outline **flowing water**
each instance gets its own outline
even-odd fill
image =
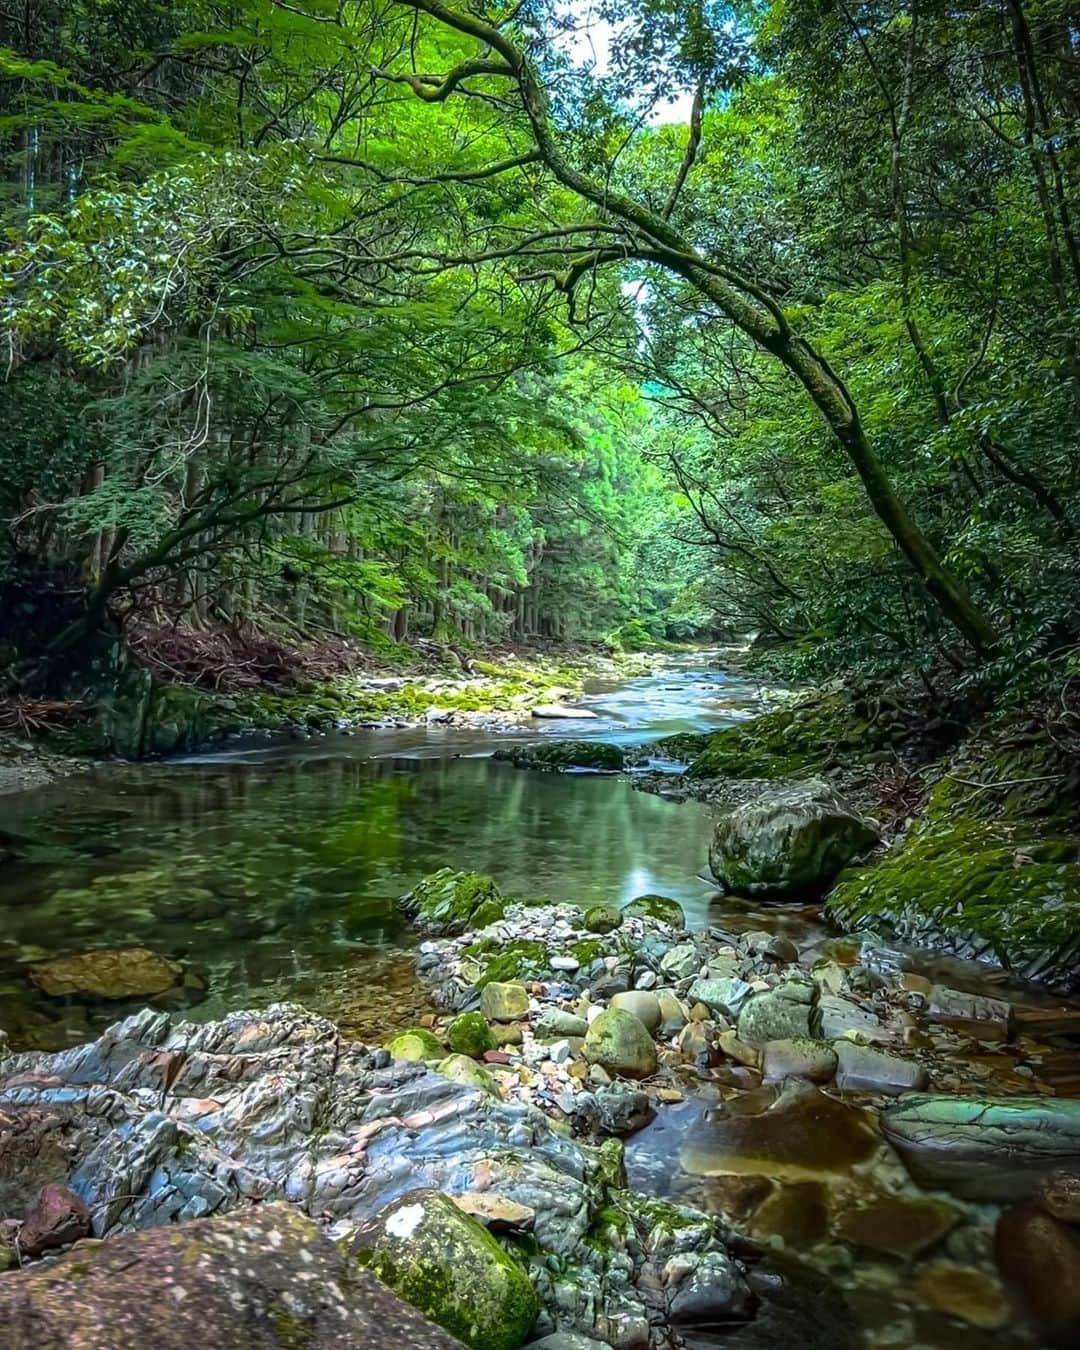
[[[520,771],[489,756],[510,738],[575,735],[624,743],[724,725],[761,709],[758,686],[723,669],[724,652],[705,652],[624,683],[595,686],[582,702],[598,715],[594,721],[544,722],[503,733],[438,726],[243,743],[226,750],[153,764],[100,766],[92,774],[0,802],[0,827],[21,856],[0,875],[0,1024],[17,1048],[53,1049],[91,1037],[126,1009],[39,996],[25,977],[28,965],[48,957],[105,947],[146,946],[184,964],[189,984],[169,997],[203,1020],[232,1009],[292,998],[336,1019],[353,1035],[379,1036],[424,1006],[396,901],[421,876],[443,866],[491,874],[506,892],[583,902],[625,901],[648,891],[676,896],[696,923],[704,922],[714,888],[698,875],[706,859],[708,816],[695,802],[679,805],[633,790],[626,779]]]

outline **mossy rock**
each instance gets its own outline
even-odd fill
[[[441,1059],[444,1054],[444,1048],[438,1039],[429,1031],[423,1028],[412,1028],[398,1034],[387,1043],[386,1049],[394,1059],[418,1062],[425,1062],[435,1059]]]
[[[1068,987],[1080,987],[1080,836],[1078,768],[1045,746],[1021,750],[970,756],[963,768],[942,776],[932,790],[920,821],[875,866],[844,874],[827,899],[828,913],[846,928],[882,924],[913,940],[927,940],[966,953],[979,944],[1009,969]]]
[[[460,872],[444,868],[424,878],[399,901],[407,913],[428,930],[444,933],[461,932],[477,922],[477,915],[485,915],[485,923],[493,921],[487,916],[497,911],[500,918],[505,902],[495,882],[489,877],[470,872]]]
[[[624,917],[637,917],[651,919],[672,926],[681,931],[686,927],[685,915],[681,905],[673,899],[655,894],[646,894],[633,899],[622,911]]]
[[[482,1015],[475,1012],[467,1012],[459,1015],[450,1022],[446,1030],[446,1038],[451,1050],[456,1053],[478,1059],[486,1052],[496,1048],[496,1043],[490,1027]]]
[[[481,1091],[493,1097],[499,1097],[498,1087],[492,1075],[467,1054],[455,1053],[441,1060],[435,1067],[436,1073],[450,1081]]]
[[[528,978],[537,978],[546,968],[548,952],[544,944],[536,940],[523,939],[508,943],[500,948],[493,939],[484,939],[465,948],[462,953],[463,957],[476,959],[484,963],[482,972],[475,982],[475,987],[483,989],[490,983],[506,983]]]
[[[595,772],[612,773],[620,772],[626,764],[626,753],[621,747],[599,741],[579,740],[555,740],[534,744],[517,746],[497,751],[492,758],[508,761],[516,767],[548,771],[587,770]]]
[[[396,1293],[474,1350],[517,1350],[530,1335],[541,1305],[529,1277],[483,1226],[462,1212],[450,1198],[436,1191],[416,1190],[399,1197],[351,1238],[348,1249]]]
[[[583,926],[587,931],[603,935],[608,934],[620,928],[624,920],[623,915],[619,910],[604,906],[594,906],[586,911],[583,921]]]

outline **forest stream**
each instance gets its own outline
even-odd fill
[[[678,900],[691,933],[713,932],[760,955],[771,940],[799,972],[914,993],[937,987],[975,996],[975,1010],[1011,1005],[1014,1037],[993,1026],[932,1026],[909,1040],[930,1055],[934,1091],[1009,1097],[1043,1091],[1068,1096],[1080,1090],[1080,1058],[1059,1035],[1080,1026],[1080,1005],[1011,983],[998,969],[829,931],[816,902],[767,903],[719,896],[706,868],[710,808],[635,790],[631,775],[523,771],[490,756],[509,742],[569,735],[627,745],[729,725],[762,710],[768,695],[753,679],[727,669],[720,649],[659,659],[650,675],[589,687],[581,705],[596,716],[573,725],[557,721],[495,732],[440,725],[239,741],[224,749],[156,763],[99,765],[91,773],[3,802],[3,831],[19,840],[21,856],[0,878],[0,1024],[15,1050],[55,1051],[86,1042],[144,1003],[50,998],[27,982],[26,967],[57,956],[100,948],[148,947],[181,964],[184,980],[152,1004],[198,1023],[288,1000],[333,1020],[346,1038],[377,1044],[435,1011],[430,985],[417,970],[419,936],[401,914],[398,899],[424,876],[444,867],[491,875],[506,893],[578,906],[621,906],[646,893]],[[848,1092],[790,1087],[732,1061],[655,1100],[650,1121],[626,1143],[628,1182],[637,1190],[723,1216],[766,1250],[755,1277],[763,1295],[789,1277],[808,1287],[819,1325],[799,1343],[946,1347],[1017,1346],[1041,1343],[1007,1303],[993,1261],[995,1202],[920,1189],[875,1127],[873,1105]],[[689,1334],[691,1345],[792,1345],[782,1298],[776,1323]]]

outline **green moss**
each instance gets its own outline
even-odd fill
[[[475,986],[481,989],[490,983],[506,983],[526,978],[534,978],[540,975],[546,967],[548,953],[544,944],[534,940],[522,939],[504,945],[486,964],[482,973]],[[497,946],[494,942],[484,942],[465,949],[463,956],[482,956]]]
[[[606,935],[618,929],[623,924],[623,916],[620,911],[606,906],[594,906],[586,911],[583,920],[583,925],[588,931]]]
[[[478,1012],[465,1012],[454,1018],[449,1024],[446,1030],[446,1039],[452,1051],[478,1059],[487,1051],[496,1049],[495,1039],[487,1022]]]
[[[494,758],[512,763],[515,767],[551,771],[564,771],[570,769],[585,769],[597,772],[619,772],[625,767],[626,753],[621,747],[598,741],[574,740],[554,740],[537,744],[515,746],[495,752]]]
[[[878,919],[908,929],[928,920],[940,930],[987,941],[1002,964],[1021,970],[1041,963],[1048,979],[1068,978],[1080,940],[1080,830],[1077,768],[1044,746],[1004,752],[981,752],[937,781],[918,824],[873,867],[844,875],[827,899],[829,914],[847,927]]]
[[[653,894],[647,894],[635,898],[623,910],[624,916],[648,918],[682,929],[686,927],[685,915],[680,904],[671,898]]]
[[[583,969],[591,965],[603,951],[603,946],[599,940],[593,939],[583,939],[569,946],[569,952],[580,964]]]
[[[488,915],[500,911],[504,904],[503,898],[492,878],[475,873],[457,872],[449,868],[444,868],[424,878],[399,901],[406,912],[424,926],[439,932],[460,932],[475,923],[477,914]],[[485,917],[484,923],[492,921]]]
[[[411,1028],[398,1034],[388,1042],[386,1048],[393,1058],[403,1060],[420,1062],[442,1058],[444,1053],[443,1045],[432,1033],[423,1028]]]

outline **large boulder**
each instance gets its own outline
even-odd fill
[[[1080,1168],[1080,1099],[1028,1098],[993,1098],[919,1095],[906,1097],[881,1115],[882,1131],[898,1152],[915,1180],[930,1189],[947,1189],[964,1198],[997,1201],[1026,1198],[1036,1192],[1047,1174],[1062,1168],[1073,1170]]]
[[[103,949],[42,962],[29,966],[29,980],[44,993],[53,997],[79,996],[92,999],[113,1000],[149,997],[166,992],[181,981],[184,972],[180,965],[146,948]]]
[[[62,1346],[66,1350],[188,1350],[198,1345],[274,1350],[448,1350],[461,1345],[350,1260],[308,1219],[288,1204],[274,1204],[217,1218],[121,1236],[104,1243],[82,1244],[50,1263],[9,1273],[0,1282],[0,1320],[6,1345],[33,1350]]]
[[[817,889],[833,879],[846,864],[879,839],[877,829],[842,801],[825,782],[813,780],[769,789],[720,819],[715,827],[710,856],[711,870],[728,891],[739,894],[787,893]]]
[[[585,1059],[600,1066],[610,1073],[635,1078],[647,1077],[656,1071],[657,1065],[656,1049],[650,1034],[638,1016],[621,1008],[609,1007],[590,1023],[583,1050]]]
[[[531,1331],[539,1310],[539,1300],[527,1275],[482,1225],[438,1191],[416,1190],[399,1197],[368,1223],[358,1227],[348,1240],[349,1249],[397,1293],[475,1350],[517,1350]]]

